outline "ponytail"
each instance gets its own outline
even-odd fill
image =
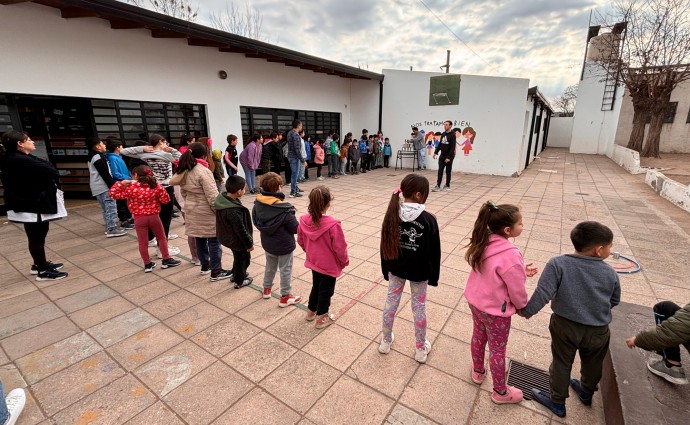
[[[207,146],[200,142],[196,142],[189,145],[187,150],[183,153],[178,162],[178,165],[176,169],[175,174],[181,174],[186,171],[189,171],[197,165],[196,159],[202,159],[206,158],[208,153]]]
[[[400,231],[399,227],[400,223],[400,189],[397,189],[392,195],[384,217],[381,233],[381,238],[380,249],[383,256],[383,259],[388,261],[397,259],[400,254]]]
[[[323,216],[323,212],[330,203],[332,199],[330,191],[325,185],[319,185],[312,189],[309,195],[308,213],[309,213],[315,226],[319,227],[320,218]]]
[[[147,185],[152,189],[155,189],[157,186],[157,182],[149,166],[145,165],[140,165],[135,167],[132,171],[133,174],[136,174],[137,180],[140,184]]]
[[[493,201],[488,201],[481,206],[478,217],[475,222],[470,241],[466,246],[468,249],[464,257],[474,271],[480,271],[482,266],[484,251],[488,243],[490,234],[497,234],[506,238],[504,231],[506,227],[512,228],[520,219],[520,212],[518,207],[513,205],[508,204],[496,205]]]
[[[411,199],[421,204],[425,203],[429,193],[429,181],[424,176],[417,174],[409,174],[403,178],[399,188],[394,191],[389,203],[383,222],[381,234],[381,242],[380,247],[384,260],[394,260],[398,258],[400,254],[400,214],[401,194],[404,199]]]

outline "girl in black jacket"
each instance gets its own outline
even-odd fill
[[[36,281],[64,279],[69,274],[58,271],[64,266],[60,263],[52,263],[46,259],[45,250],[45,241],[49,228],[49,221],[45,221],[43,215],[54,214],[58,213],[57,186],[59,175],[58,170],[50,163],[31,154],[37,149],[33,140],[24,133],[17,131],[9,131],[2,134],[0,152],[0,167],[4,189],[4,199],[8,210],[17,213],[24,213],[22,220],[28,241],[28,248],[33,260],[30,273],[36,275]]]
[[[394,339],[392,330],[396,314],[406,280],[410,280],[411,302],[415,326],[416,348],[415,361],[425,363],[432,344],[426,339],[426,294],[428,285],[437,286],[440,272],[441,247],[440,242],[439,229],[435,216],[425,211],[425,203],[429,193],[429,181],[419,174],[409,174],[402,181],[400,187],[394,191],[384,218],[381,234],[381,263],[383,276],[389,283],[388,293],[383,313],[383,333],[379,349],[382,354],[387,354]]]

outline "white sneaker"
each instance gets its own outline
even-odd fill
[[[438,185],[436,186],[432,189],[432,192],[439,192],[441,189]]]
[[[387,354],[390,352],[391,346],[394,340],[394,335],[395,334],[391,333],[391,340],[392,341],[388,342],[385,341],[383,336],[382,336],[380,344],[378,350],[381,354]]]
[[[180,254],[180,252],[181,252],[179,248],[172,246],[169,245],[168,247],[169,255],[172,256]],[[161,259],[163,258],[161,253],[159,249],[156,250],[157,254],[157,256],[160,260]]]
[[[157,246],[157,241],[155,237],[152,240],[148,241],[148,245],[149,247],[153,247]]]
[[[316,179],[320,181],[324,180],[324,177],[323,176],[319,177]]]
[[[173,240],[178,238],[179,236],[176,234],[169,234],[167,238],[169,240]]]
[[[428,353],[431,351],[432,345],[429,340],[425,340],[425,342],[424,347],[416,350],[415,359],[417,362],[421,363],[425,363],[427,359]]]
[[[4,425],[15,425],[25,405],[26,401],[26,395],[23,389],[18,388],[9,392],[5,400],[9,416],[7,420]]]

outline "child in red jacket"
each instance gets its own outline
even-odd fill
[[[134,224],[137,235],[140,255],[144,263],[144,271],[148,273],[152,271],[156,264],[152,262],[148,252],[148,232],[150,228],[159,242],[159,248],[163,257],[161,268],[175,267],[181,264],[180,260],[173,259],[169,254],[166,235],[159,216],[161,205],[170,202],[169,194],[156,180],[150,168],[146,165],[141,165],[134,168],[132,172],[132,180],[124,180],[116,182],[110,190],[110,196],[117,200],[127,200],[127,205],[134,218]]]
[[[309,197],[308,214],[303,215],[300,219],[298,230],[298,243],[306,253],[305,267],[312,270],[313,285],[308,302],[308,309],[306,320],[310,321],[316,319],[315,327],[319,329],[327,327],[334,322],[333,316],[328,313],[337,277],[341,275],[343,270],[349,263],[347,251],[347,245],[340,221],[330,216],[324,215],[329,208],[332,198],[330,191],[326,186],[320,185],[311,190]]]

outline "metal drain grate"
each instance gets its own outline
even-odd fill
[[[518,388],[523,391],[524,399],[530,400],[534,399],[531,391],[533,387],[544,391],[549,392],[549,372],[537,368],[514,360],[510,360],[507,384]]]

